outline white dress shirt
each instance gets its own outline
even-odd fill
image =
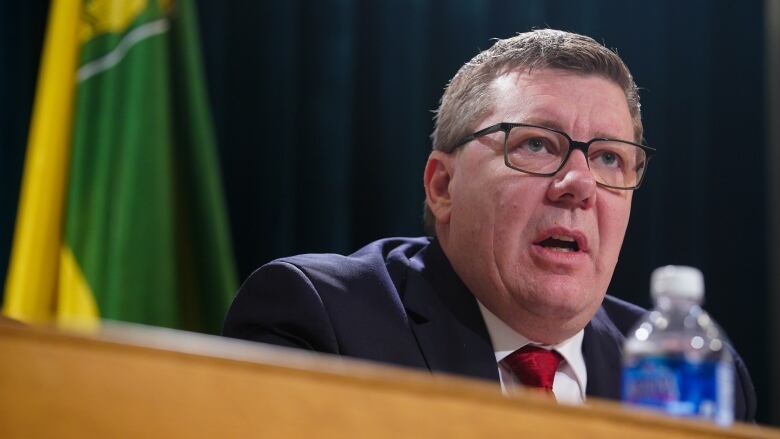
[[[483,317],[493,346],[502,389],[505,394],[511,393],[521,385],[511,371],[501,366],[501,360],[523,346],[530,344],[557,351],[563,358],[556,372],[553,383],[553,393],[558,402],[573,404],[582,404],[586,399],[587,372],[581,348],[584,332],[583,329],[570,338],[558,344],[552,346],[535,343],[515,331],[491,312],[478,301],[479,307]]]

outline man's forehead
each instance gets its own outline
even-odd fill
[[[593,111],[593,122],[605,129],[604,136],[623,134],[614,132],[615,127],[624,127],[632,130],[632,122],[625,95],[617,84],[601,75],[587,74],[557,69],[535,69],[529,72],[526,67],[508,71],[495,78],[491,84],[494,106],[489,113],[508,122],[518,122],[538,124],[565,131],[569,129],[568,122],[584,115],[577,113],[583,108],[577,105],[581,99],[591,99],[600,111]],[[601,81],[612,86],[612,93],[604,93],[604,87],[591,91],[591,87],[583,88],[581,82],[571,80],[576,78],[587,80]]]

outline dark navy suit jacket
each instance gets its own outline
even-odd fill
[[[437,241],[429,238],[391,238],[374,242],[351,255],[318,254],[302,255],[276,260],[255,271],[241,287],[227,315],[223,332],[226,336],[400,365],[499,381],[493,348],[476,300],[454,271]],[[607,295],[600,309],[585,328],[582,349],[588,376],[586,394],[616,400],[620,398],[621,352],[625,335],[646,310]],[[756,401],[753,385],[743,361],[734,353],[736,370],[735,419],[754,421]]]

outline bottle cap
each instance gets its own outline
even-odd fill
[[[704,281],[701,271],[694,267],[670,265],[658,268],[651,274],[651,295],[655,299],[661,296],[693,300],[699,302],[703,301],[704,293]]]

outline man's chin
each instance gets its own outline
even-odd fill
[[[538,301],[532,304],[531,311],[533,314],[541,318],[546,318],[562,322],[569,321],[575,319],[584,311],[584,307],[573,301],[562,301],[547,300],[543,301]]]
[[[550,284],[542,285],[525,298],[526,309],[536,316],[548,318],[563,322],[570,320],[574,321],[589,320],[595,312],[604,296],[596,297],[591,293],[583,289],[581,284],[570,282],[555,282]]]

